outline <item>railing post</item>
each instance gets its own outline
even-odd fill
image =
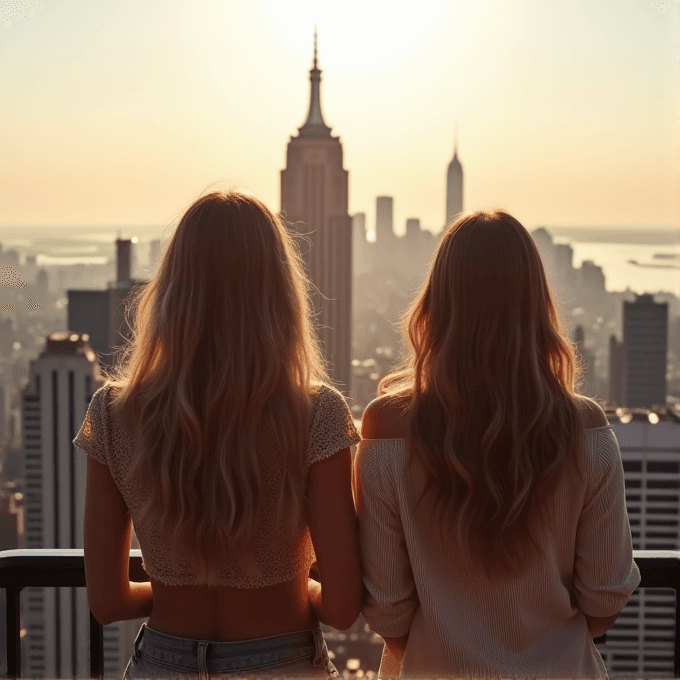
[[[90,610],[89,614],[90,620],[90,677],[96,680],[103,680],[103,667],[104,663],[103,656],[103,627],[96,619]]]
[[[23,586],[6,586],[6,629],[7,669],[8,677],[13,678],[21,678],[21,646],[20,593]]]

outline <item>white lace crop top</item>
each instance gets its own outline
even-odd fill
[[[167,585],[198,585],[196,575],[188,561],[172,562],[166,533],[158,526],[143,526],[136,521],[142,502],[144,490],[134,479],[126,484],[125,473],[134,453],[134,443],[129,435],[114,419],[109,409],[111,386],[105,385],[96,391],[89,404],[85,419],[73,443],[97,461],[107,466],[127,505],[142,554],[142,567],[151,577]],[[254,559],[246,572],[233,560],[226,559],[220,567],[219,584],[240,588],[257,588],[289,581],[302,570],[308,570],[316,558],[306,522],[301,523],[301,530],[294,540],[292,548],[284,546],[275,515],[276,505],[275,488],[270,482],[261,517],[263,528],[255,539],[253,549]],[[306,454],[307,471],[313,463],[331,456],[340,450],[357,443],[360,439],[344,397],[336,389],[323,385],[314,400],[312,424]]]

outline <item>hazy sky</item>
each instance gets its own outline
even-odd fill
[[[466,209],[504,207],[530,228],[540,225],[679,225],[680,184],[680,0],[389,0],[47,0],[43,2],[0,1],[0,224],[99,225],[165,224],[174,221],[208,185],[247,189],[277,211],[280,207],[280,177],[288,141],[307,116],[314,23],[318,24],[323,116],[342,141],[350,188],[350,213],[366,211],[368,229],[374,228],[376,195],[394,196],[396,230],[402,233],[407,217],[419,217],[423,226],[436,232],[444,223],[446,169],[453,152],[454,125],[458,125]]]

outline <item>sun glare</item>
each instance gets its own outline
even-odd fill
[[[310,54],[312,41],[313,28],[316,23],[318,29],[320,66],[353,67],[360,65],[368,68],[379,67],[426,44],[428,36],[434,30],[446,11],[446,3],[442,0],[420,0],[415,11],[412,3],[400,4],[383,0],[346,0],[342,3],[321,3],[316,0],[291,0],[284,2],[277,0],[262,0],[262,13],[280,35],[283,42],[289,42],[291,49],[305,55]]]

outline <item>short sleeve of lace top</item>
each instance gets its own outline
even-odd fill
[[[348,405],[340,392],[333,388],[323,385],[315,404],[307,452],[307,469],[316,462],[329,457],[341,450],[358,443],[361,439],[354,424]]]
[[[109,433],[107,418],[107,387],[101,387],[95,392],[90,401],[84,421],[73,443],[77,447],[82,449],[90,456],[102,464],[108,465]]]

